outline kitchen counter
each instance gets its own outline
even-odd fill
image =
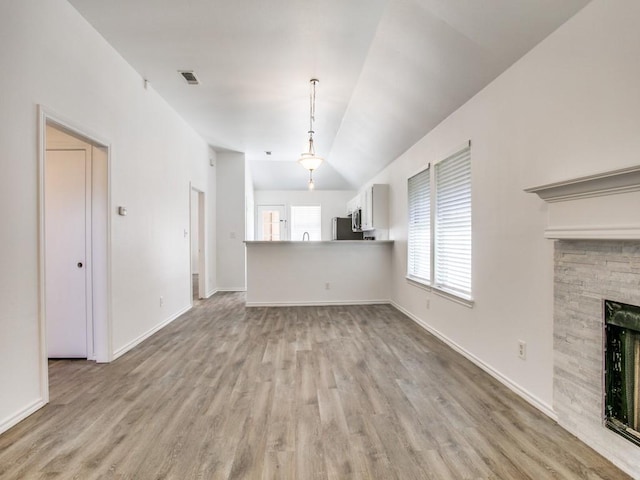
[[[389,303],[390,295],[391,257],[394,241],[348,240],[335,241],[246,241],[247,263],[247,306],[273,306]]]
[[[294,245],[303,244],[317,245],[319,244],[323,245],[332,244],[393,244],[393,240],[332,240],[330,241],[245,241],[246,244],[255,244],[274,245],[279,246],[296,244]]]

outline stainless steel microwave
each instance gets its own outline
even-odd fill
[[[361,232],[362,230],[362,213],[361,209],[358,208],[353,211],[351,215],[352,223],[352,231],[357,232]]]

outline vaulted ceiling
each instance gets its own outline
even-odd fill
[[[315,131],[316,152],[327,160],[314,174],[316,189],[354,189],[372,177],[588,3],[586,0],[285,0],[73,0],[69,1],[191,126],[216,150],[243,152],[250,163],[256,189],[305,189],[308,176],[296,161],[306,148],[309,117],[309,79],[318,77]],[[198,86],[188,85],[177,70],[193,70],[200,81]]]

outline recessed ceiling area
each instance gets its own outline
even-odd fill
[[[106,39],[215,150],[243,152],[249,162],[256,190],[306,189],[309,174],[296,161],[307,148],[309,115],[309,79],[318,78],[314,143],[316,152],[327,160],[313,175],[317,190],[357,189],[588,3],[588,0],[347,0],[271,0],[265,3],[254,0],[136,0],[69,0],[73,5]],[[195,71],[200,85],[188,85],[178,71]]]

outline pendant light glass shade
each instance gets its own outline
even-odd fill
[[[318,168],[323,162],[323,158],[317,156],[313,153],[309,152],[310,153],[303,153],[298,161],[305,169],[312,171]]]

